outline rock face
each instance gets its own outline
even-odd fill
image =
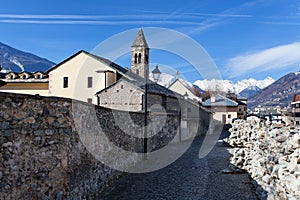
[[[141,138],[126,134],[122,130],[116,123],[116,119],[120,120],[125,127],[137,135],[142,134],[134,124],[144,124],[144,113],[127,113],[119,111],[114,111],[80,102],[74,104],[74,100],[52,97],[44,97],[16,94],[0,93],[0,199],[92,199],[94,194],[97,193],[118,177],[122,173],[104,165],[92,154],[93,148],[97,150],[102,149],[109,150],[107,143],[112,142],[121,149],[133,152],[142,152],[144,145]],[[158,133],[148,140],[148,151],[153,151],[162,147],[170,142],[178,131],[179,123],[179,116],[178,115],[150,116],[151,124],[149,131],[157,129]],[[83,137],[79,132],[80,127],[74,127],[76,123],[86,130],[86,135],[103,132],[109,140],[105,143],[98,143],[90,137]],[[117,164],[131,165],[140,160],[134,156],[129,156],[125,159],[120,159]],[[95,132],[95,120],[100,124],[101,128]],[[115,152],[111,152],[109,159],[114,159]],[[89,141],[92,145],[89,149],[86,145]],[[96,119],[91,118],[92,114],[97,115]],[[158,128],[165,120],[164,127]],[[72,110],[77,110],[77,118]]]
[[[277,128],[261,122],[253,121],[247,121],[237,120],[235,122],[230,130],[231,134],[228,140],[226,140],[231,146],[235,147],[231,163],[241,169],[246,170],[257,184],[257,192],[261,199],[300,199],[300,127],[287,127]]]

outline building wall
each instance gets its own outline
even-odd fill
[[[200,98],[195,95],[188,89],[178,80],[177,80],[167,89],[169,89],[179,94],[184,95],[187,91],[188,97],[188,98],[193,99],[200,100],[198,99]]]
[[[247,107],[246,105],[238,105],[237,118],[242,119],[246,119],[247,113],[247,109],[246,111]]]
[[[221,121],[219,122],[224,122],[223,119],[223,115],[227,116],[226,117],[225,120],[225,124],[230,124],[232,123],[232,119],[237,118],[237,107],[215,107],[213,108],[207,108],[213,113],[212,115],[214,120]],[[230,118],[229,116],[230,114]]]
[[[83,52],[73,58],[62,64],[57,68],[49,72],[49,95],[54,96],[70,98],[87,102],[90,97],[93,104],[97,104],[97,99],[95,95],[97,92],[105,88],[105,73],[97,73],[96,70],[103,70],[101,71],[110,70],[116,72],[112,68],[90,56]],[[63,88],[63,78],[68,76],[68,88]],[[92,84],[92,88],[88,88],[88,76],[93,78]],[[110,74],[109,78],[115,79]]]
[[[143,92],[132,85],[125,81],[121,80],[119,82],[109,88],[97,96],[99,96],[100,106],[101,106],[113,109],[128,111],[142,111],[142,98]]]
[[[13,93],[24,94],[39,95],[43,96],[47,96],[49,95],[48,90],[48,82],[7,82],[7,84],[1,87],[0,86],[0,91],[3,92]]]
[[[123,80],[119,80],[116,84],[112,86],[98,94],[100,103],[99,105],[105,107],[113,109],[138,112],[144,110],[143,105],[143,99],[144,91],[138,87],[128,82]],[[177,99],[177,98],[159,94],[148,93],[147,100],[147,110],[153,112],[175,112],[179,113],[180,108],[180,104]]]

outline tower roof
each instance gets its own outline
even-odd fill
[[[142,29],[139,29],[139,30],[134,42],[133,41],[132,47],[144,47],[149,48],[147,43],[143,32]]]

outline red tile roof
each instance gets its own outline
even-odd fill
[[[300,94],[295,94],[293,99],[293,103],[294,102],[300,101]]]

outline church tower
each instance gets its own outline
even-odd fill
[[[142,29],[139,29],[138,33],[131,47],[132,49],[132,66],[131,71],[134,73],[139,75],[144,78],[149,76],[149,48],[144,35]]]

